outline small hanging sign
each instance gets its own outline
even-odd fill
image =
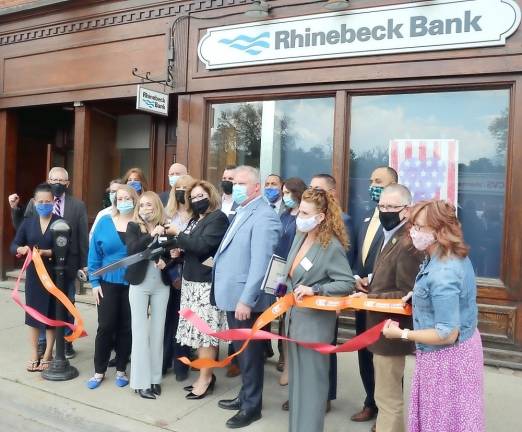
[[[168,94],[148,89],[138,85],[137,88],[136,109],[139,110],[161,115],[168,116],[168,106],[169,96]]]

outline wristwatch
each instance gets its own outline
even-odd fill
[[[410,330],[405,328],[405,329],[402,330],[401,339],[407,341],[408,339],[408,335],[410,331]]]
[[[314,284],[312,287],[313,294],[316,295],[320,295],[321,291],[321,286],[318,284]]]

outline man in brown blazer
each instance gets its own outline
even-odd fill
[[[379,216],[384,236],[382,244],[374,266],[373,273],[368,289],[367,298],[400,299],[413,290],[414,282],[424,256],[412,246],[406,226],[409,207],[411,203],[411,193],[404,185],[394,184],[384,188],[379,201]],[[368,348],[372,352],[375,372],[375,398],[378,409],[377,422],[371,429],[380,432],[404,432],[403,404],[403,389],[402,385],[406,356],[414,351],[414,344],[409,342],[399,344],[389,341],[381,335],[380,339]],[[400,328],[411,328],[412,322],[411,317],[372,312],[367,312],[367,328],[374,326],[380,322],[390,318],[399,322]],[[359,293],[355,296],[363,296],[366,294]]]

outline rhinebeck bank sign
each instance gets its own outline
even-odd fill
[[[199,43],[198,56],[208,69],[214,69],[321,59],[469,48],[505,45],[506,39],[516,31],[520,23],[521,15],[520,8],[514,0],[430,0],[396,5],[255,22],[243,24],[209,28]]]

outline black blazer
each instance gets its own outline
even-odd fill
[[[127,226],[126,235],[126,239],[127,253],[130,255],[144,251],[148,245],[152,242],[153,238],[150,234],[142,232],[139,225],[134,222],[129,222]],[[131,285],[137,285],[143,282],[145,278],[149,265],[149,260],[145,260],[128,266],[125,273],[125,278]],[[170,284],[168,274],[165,270],[161,270],[161,276],[162,282],[166,285]],[[167,256],[161,257],[166,261],[168,260]]]
[[[63,218],[69,225],[71,229],[70,246],[67,258],[66,274],[69,279],[75,279],[77,270],[87,266],[88,242],[88,228],[87,213],[85,204],[80,200],[67,193],[65,193],[64,212]],[[17,230],[23,219],[37,215],[33,198],[28,202],[25,212],[23,208],[12,209],[11,213],[13,225]]]
[[[229,224],[228,217],[219,209],[210,213],[197,223],[195,227],[189,234],[181,233],[177,236],[176,246],[184,250],[184,257],[183,278],[188,281],[197,282],[212,282],[212,267],[201,264],[215,255],[228,228]],[[194,221],[190,220],[189,225]]]
[[[374,209],[373,209],[367,213],[366,216],[360,225],[356,240],[355,263],[354,274],[356,274],[362,278],[367,276],[371,273],[373,273],[374,264],[378,255],[384,239],[384,234],[381,226],[379,227],[371,244],[365,263],[362,263],[362,248],[364,241]]]

